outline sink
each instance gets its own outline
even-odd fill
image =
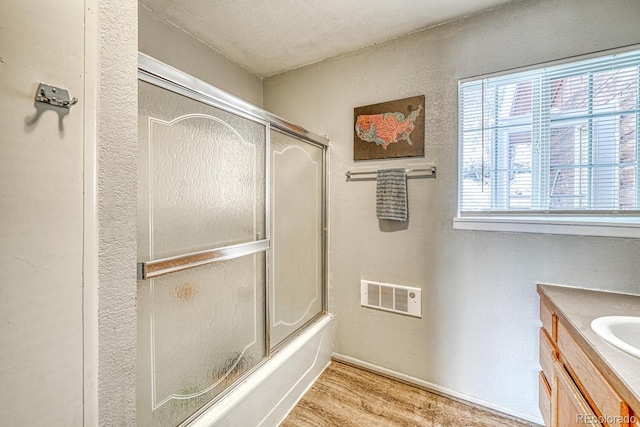
[[[606,316],[597,318],[591,322],[591,326],[592,330],[610,344],[640,359],[640,317],[632,316]]]

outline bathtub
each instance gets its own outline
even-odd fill
[[[249,426],[264,427],[277,426],[286,416],[329,364],[332,353],[332,320],[328,314],[310,325],[287,345],[274,355],[255,372],[226,396],[215,404],[189,425],[193,427],[232,426],[245,427]]]

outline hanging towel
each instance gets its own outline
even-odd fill
[[[406,181],[407,183],[406,169],[385,169],[377,171],[376,208],[377,219],[383,219],[401,221],[406,221],[408,213],[407,188]]]

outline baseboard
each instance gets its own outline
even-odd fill
[[[352,357],[333,352],[332,359],[404,382],[424,389],[470,406],[479,408],[520,422],[529,423],[540,426],[544,425],[542,418],[503,406],[459,392],[404,374],[385,368]]]

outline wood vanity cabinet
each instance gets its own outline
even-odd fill
[[[615,427],[640,427],[639,423],[630,424],[633,418],[629,407],[609,384],[571,335],[570,326],[555,314],[551,304],[542,297],[540,308],[540,317],[542,324],[540,332],[540,365],[542,369],[539,375],[539,406],[546,427],[596,426]]]

